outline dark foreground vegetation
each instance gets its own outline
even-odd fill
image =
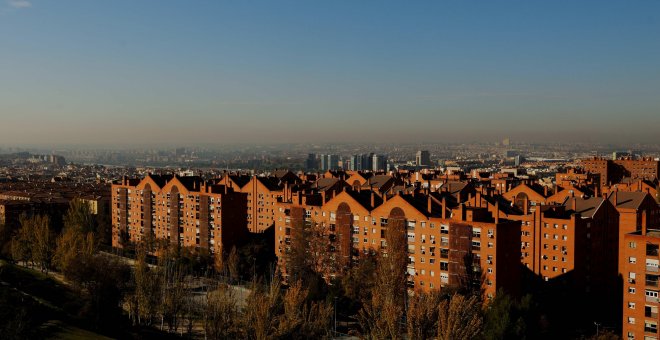
[[[344,334],[370,339],[535,339],[586,338],[593,330],[564,329],[557,312],[547,306],[552,303],[530,295],[514,298],[500,291],[492,301],[484,301],[479,277],[468,267],[461,285],[437,291],[409,293],[406,287],[407,248],[405,227],[397,228],[394,220],[386,235],[387,251],[362,256],[360,262],[350,267],[341,268],[322,243],[326,239],[310,226],[300,224],[292,235],[291,249],[287,256],[287,286],[282,285],[282,278],[274,266],[272,234],[266,233],[212,260],[210,254],[153,240],[127,245],[117,254],[102,251],[109,223],[98,217],[94,218],[84,203],[74,201],[64,217],[61,230],[57,230],[48,216],[23,217],[15,231],[0,225],[0,248],[3,259],[0,268],[0,339],[52,338],[103,338],[140,339],[178,337],[213,339],[322,339]],[[612,333],[601,330],[596,339],[617,339]],[[325,279],[327,271],[342,273],[335,278]],[[564,319],[571,316],[571,311],[564,311]]]

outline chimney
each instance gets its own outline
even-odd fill
[[[288,182],[284,182],[284,190],[283,194],[284,198],[284,201],[288,201]]]
[[[500,200],[496,199],[495,204],[495,213],[494,211],[495,224],[498,224],[499,222],[499,212],[500,214],[499,207],[499,201]]]
[[[326,200],[326,195],[325,191],[323,191],[321,192],[322,204],[325,204]]]
[[[428,196],[427,199],[427,210],[430,216],[432,213],[432,200],[431,196]]]
[[[548,197],[548,186],[544,186],[544,196],[547,197]]]
[[[646,210],[642,210],[641,215],[641,221],[642,231],[642,235],[646,235],[647,229],[648,227],[647,214]]]
[[[618,189],[619,188],[615,189],[614,194],[614,205],[615,207],[618,206]]]
[[[574,196],[572,199],[572,210],[575,212],[577,212],[577,200]]]
[[[375,194],[372,190],[370,197],[370,202],[372,209],[375,205]]]
[[[529,211],[529,201],[527,196],[525,196],[524,199],[524,215],[528,215]]]
[[[442,218],[445,219],[446,219],[446,208],[447,210],[446,203],[446,197],[443,197],[442,200]]]

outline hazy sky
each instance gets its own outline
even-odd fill
[[[660,1],[380,1],[274,1],[181,1],[0,0],[0,144],[67,144],[194,143],[324,141],[435,141],[500,139],[506,136],[529,140],[553,140],[554,136],[569,140],[660,142]]]

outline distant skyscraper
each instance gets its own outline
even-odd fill
[[[326,154],[322,154],[321,156],[320,154],[321,162],[321,167],[320,167],[322,171],[335,170],[339,169],[339,157],[338,155],[330,154],[324,155]]]
[[[506,137],[502,142],[502,143],[504,146],[508,146],[510,145],[510,141],[509,137]]]
[[[329,168],[326,170],[337,170],[339,167],[339,156],[337,155],[328,155],[328,162]]]
[[[318,167],[317,161],[316,154],[312,153],[309,153],[307,158],[306,161],[306,168],[308,171],[317,169]]]
[[[375,171],[387,170],[387,156],[383,155],[378,155],[374,154],[372,157],[372,170]]]
[[[423,150],[421,150],[416,153],[416,165],[421,166],[430,166],[431,164],[429,151]]]

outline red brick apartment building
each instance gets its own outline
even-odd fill
[[[448,191],[424,193],[417,189],[413,194],[393,193],[380,195],[378,191],[367,190],[347,188],[336,194],[327,195],[313,190],[294,193],[289,201],[280,203],[276,212],[275,229],[276,254],[285,273],[287,254],[291,240],[292,225],[303,220],[308,224],[316,223],[327,230],[329,238],[333,244],[332,249],[343,266],[359,261],[360,256],[386,248],[385,234],[392,219],[402,219],[407,230],[409,265],[408,263],[409,288],[428,290],[459,284],[465,278],[466,268],[465,259],[469,256],[472,260],[473,270],[483,275],[484,294],[491,298],[499,288],[515,295],[519,292],[520,265],[519,261],[520,223],[492,216],[486,208],[467,206],[459,203]]]
[[[625,177],[629,177],[633,179],[640,179],[657,180],[660,173],[660,162],[650,158],[635,159],[627,158],[613,160],[595,157],[594,158],[582,160],[581,163],[584,170],[592,173],[596,173],[600,174],[600,185],[603,187],[613,184],[619,183]]]
[[[643,228],[642,230],[624,235],[624,247],[622,251],[624,280],[623,285],[623,310],[622,331],[624,339],[635,340],[647,340],[658,339],[658,325],[660,318],[658,311],[660,304],[659,296],[660,290],[660,273],[659,269],[660,257],[660,230]]]
[[[237,192],[225,185],[216,184],[194,176],[190,177],[148,175],[143,179],[124,179],[112,185],[111,192],[112,243],[113,247],[123,247],[129,242],[138,242],[150,235],[157,239],[163,239],[182,247],[193,247],[207,249],[212,253],[219,253],[244,240],[248,232],[246,226],[246,194]]]
[[[298,176],[289,171],[276,171],[268,176],[255,176],[227,174],[223,177],[221,183],[247,195],[247,215],[246,217],[248,230],[253,233],[261,233],[273,226],[275,205],[280,200],[284,199],[285,195],[291,194],[291,186],[303,182]]]

